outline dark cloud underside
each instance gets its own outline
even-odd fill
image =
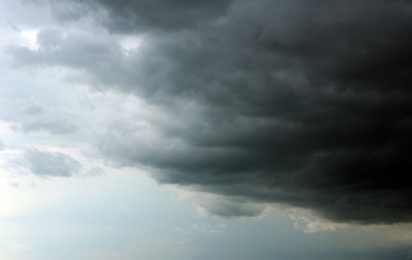
[[[43,33],[40,50],[14,49],[15,58],[23,61],[65,65],[86,70],[96,86],[117,89],[138,95],[176,115],[180,122],[179,126],[161,125],[157,126],[165,141],[180,144],[166,147],[165,143],[142,147],[137,130],[127,126],[115,126],[126,138],[120,138],[109,131],[99,143],[99,148],[106,157],[126,165],[143,164],[157,169],[154,175],[160,182],[196,185],[201,189],[262,202],[277,202],[314,209],[332,220],[371,223],[389,223],[412,220],[412,188],[408,179],[412,170],[410,148],[412,144],[412,70],[412,4],[406,1],[230,1],[98,1],[94,2],[110,13],[110,20],[102,22],[112,33],[145,32],[146,44],[136,55],[123,59],[119,45],[91,41],[86,43],[75,37],[58,40]],[[94,59],[82,59],[71,54],[84,51]],[[58,42],[60,48],[46,49],[51,41]],[[199,110],[188,111],[187,106],[193,102]],[[73,50],[71,40],[79,45]],[[226,215],[234,214],[218,209]],[[86,46],[100,47],[82,49]]]

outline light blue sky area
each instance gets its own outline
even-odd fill
[[[193,204],[180,198],[178,192],[155,183],[142,173],[127,173],[117,170],[105,175],[86,179],[54,180],[42,180],[34,187],[10,188],[1,194],[11,198],[20,192],[20,201],[15,202],[23,204],[25,199],[31,200],[30,206],[22,208],[9,216],[1,216],[0,258],[5,259],[141,259],[252,259],[306,259],[308,255],[315,259],[373,259],[392,259],[395,255],[399,259],[406,259],[409,248],[384,237],[379,237],[376,232],[360,232],[354,229],[308,233],[294,226],[294,221],[280,214],[251,219],[246,218],[226,219],[197,215]]]
[[[1,196],[12,200],[16,197],[17,208],[8,215],[1,216],[0,221],[0,254],[2,258],[15,260],[30,259],[165,259],[307,259],[308,255],[312,259],[393,259],[394,255],[401,259],[407,259],[408,248],[386,234],[354,227],[332,231],[305,232],[295,224],[295,221],[280,213],[258,218],[244,218],[226,219],[218,217],[200,215],[196,213],[196,205],[192,201],[183,198],[175,188],[158,185],[144,174],[128,169],[112,170],[103,176],[84,178],[38,180],[35,187],[3,188]],[[31,203],[25,205],[26,200]]]

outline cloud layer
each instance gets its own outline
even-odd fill
[[[274,202],[313,209],[331,220],[367,223],[392,223],[412,220],[412,191],[408,176],[412,169],[410,158],[412,123],[412,102],[411,83],[412,53],[410,35],[412,31],[412,5],[405,1],[265,1],[103,1],[96,0],[85,3],[74,1],[55,7],[55,13],[62,23],[76,23],[76,17],[92,17],[93,24],[101,29],[98,34],[79,32],[62,32],[53,28],[40,31],[37,36],[39,48],[12,47],[8,50],[18,64],[42,64],[68,67],[79,71],[86,83],[101,90],[114,89],[139,96],[158,108],[168,120],[159,120],[155,117],[144,124],[132,115],[121,115],[121,123],[109,125],[97,135],[96,146],[104,157],[122,165],[151,167],[155,178],[161,182],[195,186],[199,189],[258,202]],[[142,38],[142,45],[126,53],[117,38],[131,34]],[[251,214],[260,210],[247,210],[239,206],[215,210],[227,216]],[[70,12],[70,5],[87,11]]]

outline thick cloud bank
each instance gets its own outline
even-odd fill
[[[412,188],[408,178],[412,170],[411,160],[412,106],[412,4],[407,1],[320,1],[264,1],[113,1],[95,0],[92,5],[101,9],[95,13],[95,22],[106,28],[109,35],[135,34],[143,38],[140,49],[123,56],[120,44],[78,34],[62,36],[56,31],[39,32],[39,49],[12,48],[11,52],[19,62],[67,66],[87,73],[88,83],[100,89],[112,88],[137,95],[167,112],[170,121],[155,121],[144,127],[131,116],[121,124],[115,124],[100,136],[98,147],[105,157],[124,165],[145,165],[153,168],[153,175],[161,182],[196,186],[200,189],[259,202],[274,202],[313,209],[331,220],[368,223],[392,223],[412,220]],[[58,13],[63,22],[73,21],[79,14],[64,13],[63,4]],[[74,1],[76,5],[83,5],[89,16],[92,4]],[[229,209],[222,209],[223,215],[234,215]]]

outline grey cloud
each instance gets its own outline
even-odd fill
[[[27,48],[19,46],[14,46],[10,47],[9,52],[20,59],[16,60],[25,65],[40,63],[47,65],[63,65],[72,67],[90,69],[93,65],[97,67],[102,63],[104,59],[112,59],[118,55],[120,55],[120,49],[116,50],[115,45],[110,39],[103,36],[101,38],[97,38],[93,35],[82,32],[74,32],[64,37],[63,32],[60,30],[52,28],[47,28],[38,32],[37,37],[37,42],[39,46],[39,50],[31,50]],[[113,58],[107,56],[112,50],[113,49]]]
[[[48,107],[42,104],[29,100],[23,100],[9,105],[13,108],[9,111],[4,111],[1,113],[3,118],[8,121],[13,122],[13,129],[26,133],[42,131],[57,135],[73,133],[73,132],[77,131],[78,127],[71,115],[69,111],[61,108]]]
[[[47,152],[33,149],[31,150],[27,150],[24,154],[24,159],[28,162],[28,167],[32,173],[39,176],[48,177],[69,177],[78,174],[82,167],[82,166],[79,162],[68,155],[60,152]]]
[[[86,175],[91,176],[100,176],[105,174],[105,172],[101,167],[93,166],[91,167],[89,167],[86,171]]]
[[[53,15],[60,21],[66,23],[82,21],[89,19],[92,13],[98,12],[100,8],[97,4],[90,0],[87,4],[82,3],[82,1],[58,1],[60,0],[54,1],[47,0],[43,3],[48,3]],[[34,0],[27,0],[32,1]]]
[[[86,17],[90,17],[90,13],[94,13],[96,22],[101,24],[111,31],[125,33],[132,31],[145,31],[154,29],[163,31],[174,30],[179,30],[197,27],[209,22],[210,20],[218,18],[224,14],[226,9],[232,1],[230,0],[198,0],[194,1],[180,0],[143,0],[139,1],[131,0],[121,0],[116,2],[105,0],[98,0],[85,3],[78,1],[50,1],[53,12],[60,21],[71,22]]]
[[[0,140],[0,151],[5,149],[5,147],[4,143]]]
[[[276,202],[313,209],[331,220],[368,223],[392,223],[412,220],[411,187],[408,176],[412,168],[410,154],[412,122],[411,67],[412,4],[405,1],[242,1],[238,0],[228,5],[199,1],[192,4],[175,4],[166,16],[161,16],[169,5],[165,2],[127,1],[114,2],[96,1],[107,9],[113,20],[112,32],[124,33],[127,26],[139,28],[140,23],[152,29],[145,32],[144,43],[139,52],[127,57],[122,55],[121,46],[112,41],[103,42],[90,36],[68,37],[61,42],[47,34],[39,35],[42,48],[36,52],[21,48],[12,50],[15,59],[26,62],[76,67],[88,73],[89,83],[100,88],[113,88],[138,95],[167,111],[176,125],[152,125],[156,139],[148,143],[133,122],[134,118],[110,127],[100,135],[98,147],[104,156],[123,165],[144,165],[154,168],[153,176],[161,182],[194,185],[209,191],[259,202]],[[205,15],[198,18],[190,16],[180,17],[186,12],[194,12],[206,4]],[[215,210],[222,215],[247,214],[241,208],[230,210],[221,209]],[[58,43],[59,48],[47,49],[50,42]]]
[[[25,122],[18,128],[22,131],[27,133],[35,131],[40,131],[44,130],[48,131],[53,134],[65,134],[73,132],[77,129],[76,125],[66,121],[56,120],[51,120],[39,121],[37,120],[33,122]]]
[[[124,30],[128,25],[133,29],[146,26],[152,28],[169,29],[180,29],[191,28],[224,14],[225,9],[231,1],[229,0],[220,0],[204,1],[206,0],[190,1],[175,0],[169,1],[162,0],[150,1],[146,0],[142,1],[137,1],[123,0],[118,3],[114,3],[111,1],[103,0],[98,2],[105,6],[115,17],[119,17],[114,21],[122,21],[117,24],[112,23],[108,25],[115,30]]]
[[[18,182],[13,180],[9,180],[11,181],[8,181],[8,185],[13,188],[19,188],[21,185],[22,184]]]
[[[265,207],[254,204],[248,204],[244,202],[238,202],[230,201],[226,200],[228,201],[222,201],[218,203],[213,203],[209,205],[205,205],[208,212],[211,214],[228,218],[235,217],[243,216],[248,217],[252,217],[257,216],[261,214],[264,208]]]
[[[125,55],[120,44],[115,39],[104,33],[97,35],[82,31],[77,31],[64,33],[60,30],[55,28],[44,28],[37,33],[37,43],[40,47],[36,50],[32,50],[28,48],[20,46],[9,46],[8,53],[14,57],[14,65],[26,67],[38,64],[57,67],[62,66],[73,68],[82,74],[86,74],[88,83],[97,88],[101,86],[108,86],[113,87],[118,86],[120,82],[123,85],[124,78],[132,78],[134,71],[126,64]],[[119,70],[112,69],[117,67]]]
[[[59,47],[59,46],[62,42],[64,36],[62,32],[56,29],[48,29],[40,31],[37,35],[37,42],[43,49],[50,50],[54,49]]]

